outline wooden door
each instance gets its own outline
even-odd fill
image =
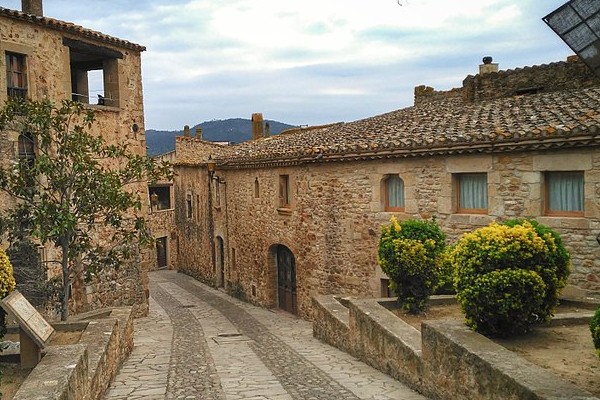
[[[297,314],[296,274],[295,258],[292,252],[286,247],[280,244],[277,248],[278,289],[278,307],[293,314]]]

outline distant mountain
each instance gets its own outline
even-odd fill
[[[206,121],[194,126],[190,128],[191,134],[195,136],[195,128],[198,126],[202,128],[202,135],[203,139],[211,141],[219,141],[237,143],[250,140],[252,136],[252,124],[250,119],[234,118],[233,119]],[[183,136],[183,130],[179,131],[163,131],[150,129],[146,131],[147,154],[151,156],[166,153],[175,149],[175,136]],[[270,126],[271,135],[279,134],[282,131],[295,126],[276,121],[266,120]]]

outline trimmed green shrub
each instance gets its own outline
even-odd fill
[[[452,263],[456,271],[455,282],[457,298],[465,313],[467,324],[473,329],[486,335],[506,337],[528,332],[535,323],[543,322],[551,318],[558,300],[558,291],[565,285],[568,272],[568,254],[560,242],[559,236],[543,225],[524,220],[500,225],[494,222],[488,226],[463,235],[451,253]]]
[[[543,279],[535,272],[519,269],[505,269],[492,271],[477,277],[463,290],[459,293],[458,298],[465,312],[467,325],[479,332],[491,336],[506,337],[527,332],[533,324],[540,322],[537,313],[543,302],[545,294]]]
[[[390,279],[392,288],[398,296],[398,301],[404,310],[413,313],[418,313],[424,310],[426,306],[426,301],[436,287],[437,279],[436,271],[441,261],[441,254],[445,246],[445,235],[434,221],[425,221],[409,220],[399,223],[393,216],[389,225],[383,226],[378,248],[378,258],[380,266]]]
[[[450,255],[453,249],[453,246],[447,246],[440,255],[440,261],[437,266],[436,271],[437,283],[434,289],[434,294],[442,295],[443,294],[455,294],[454,285],[454,269]]]
[[[596,311],[590,323],[590,328],[594,346],[595,347],[597,356],[600,357],[600,306]]]
[[[537,270],[546,285],[546,294],[542,314],[547,319],[554,315],[555,309],[558,304],[560,290],[566,285],[568,277],[570,273],[570,256],[563,244],[560,236],[552,229],[533,220],[517,219],[513,219],[504,222],[503,225],[513,227],[518,225],[522,225],[526,222],[531,225],[541,239],[543,239],[547,247],[546,251],[537,254],[538,259],[534,258],[527,266],[527,269],[532,269],[539,265],[544,267]]]

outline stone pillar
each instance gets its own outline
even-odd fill
[[[263,117],[262,113],[253,113],[252,116],[252,140],[255,140],[264,136],[263,127]]]
[[[41,349],[29,335],[21,327],[19,331],[20,347],[20,360],[22,368],[33,368],[40,362],[41,358]]]

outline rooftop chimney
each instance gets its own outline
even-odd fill
[[[195,129],[195,133],[196,139],[202,140],[202,128],[200,127],[196,127]]]
[[[479,72],[481,75],[494,72],[498,72],[498,64],[492,62],[493,60],[491,56],[485,56],[482,61],[484,63],[479,65]]]
[[[43,16],[43,9],[42,0],[23,0],[21,1],[22,5],[22,12],[24,13],[41,17]]]
[[[263,125],[263,118],[262,113],[253,113],[252,116],[252,140],[255,140],[264,136]]]
[[[267,122],[265,122],[265,131],[264,135],[265,137],[269,137],[271,134],[270,124],[267,120]]]
[[[184,128],[184,137],[188,137],[192,136],[190,134],[190,127],[187,125],[185,125]]]

